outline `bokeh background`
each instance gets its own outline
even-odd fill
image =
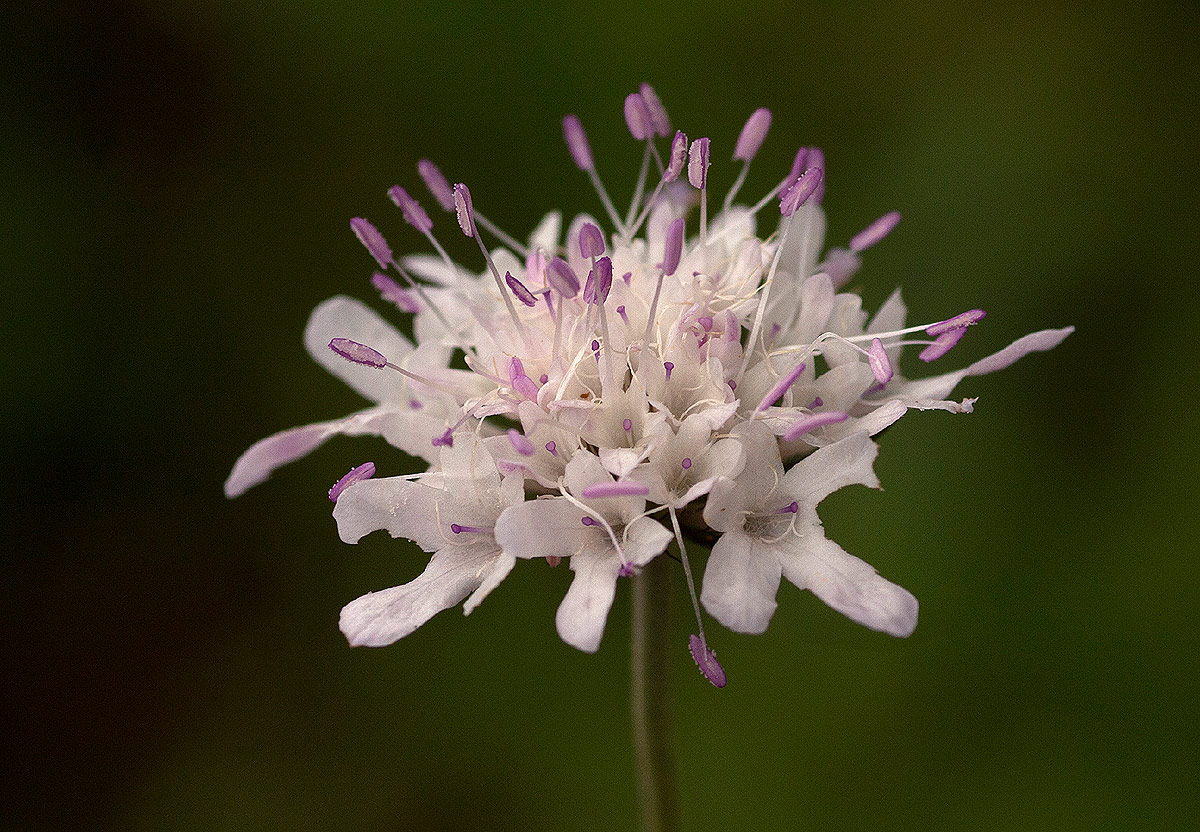
[[[621,99],[641,81],[653,82],[679,128],[712,138],[716,192],[737,172],[726,160],[744,117],[766,105],[776,118],[745,193],[769,188],[800,144],[822,144],[827,154],[830,241],[839,243],[890,208],[906,218],[854,281],[872,309],[898,284],[917,319],[935,320],[977,305],[991,314],[946,361],[957,367],[1035,329],[1075,324],[1079,331],[1058,349],[959,388],[980,400],[974,415],[911,414],[882,436],[882,492],[844,491],[822,506],[832,536],[921,598],[922,622],[904,642],[861,629],[786,584],[770,631],[761,638],[711,631],[732,682],[719,692],[699,678],[685,650],[689,610],[676,603],[675,716],[686,827],[693,829],[1184,829],[1197,818],[1197,484],[1195,479],[1198,17],[1192,3],[818,2],[540,4],[167,0],[5,3],[0,21],[0,243],[3,253],[0,481],[4,830],[628,829],[635,823],[627,695],[628,597],[620,593],[600,653],[586,657],[558,641],[552,619],[570,573],[524,562],[470,619],[452,610],[388,650],[349,650],[335,624],[343,602],[411,578],[423,565],[416,551],[376,535],[354,548],[339,543],[324,490],[351,465],[373,458],[386,475],[418,469],[375,439],[339,439],[232,503],[220,487],[238,453],[269,432],[350,412],[361,402],[304,355],[300,335],[310,309],[335,292],[369,299],[372,263],[347,228],[349,216],[373,217],[401,251],[423,249],[384,196],[389,184],[419,185],[413,163],[426,154],[471,186],[480,210],[522,236],[547,209],[598,210],[561,143],[560,116],[580,113],[611,190],[626,196],[641,154],[621,122]],[[467,263],[472,252],[440,213],[442,236]]]

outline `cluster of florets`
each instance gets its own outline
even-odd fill
[[[567,560],[575,576],[555,618],[561,638],[585,652],[598,649],[619,578],[633,575],[674,543],[695,602],[686,539],[714,540],[698,600],[717,621],[738,632],[762,633],[773,615],[781,576],[867,627],[901,637],[914,631],[917,599],[826,538],[815,508],[826,495],[850,483],[876,487],[874,435],[912,409],[970,412],[974,399],[947,400],[960,379],[1004,368],[1027,352],[1051,349],[1072,329],[1036,332],[963,369],[912,382],[897,372],[902,348],[919,343],[923,362],[942,358],[985,313],[974,309],[934,323],[908,327],[898,290],[870,317],[857,294],[840,290],[859,267],[861,254],[892,231],[900,215],[887,213],[842,247],[823,251],[824,156],[816,147],[801,148],[789,173],[753,207],[734,202],[771,123],[768,109],[754,111],[738,138],[732,158],[743,165],[720,210],[710,220],[707,190],[710,141],[674,132],[654,90],[646,85],[625,100],[625,123],[646,149],[629,208],[622,217],[606,193],[579,118],[566,116],[563,131],[574,163],[592,180],[608,221],[578,215],[563,233],[560,213],[550,212],[523,245],[476,212],[466,184],[450,185],[433,163],[422,159],[417,169],[435,200],[479,246],[485,268],[480,275],[452,261],[435,238],[429,213],[400,185],[388,191],[407,223],[425,236],[437,254],[395,258],[382,234],[363,218],[350,225],[382,269],[372,279],[382,298],[414,316],[415,345],[363,303],[340,295],[316,308],[304,337],[311,354],[375,404],[344,419],[296,428],[261,441],[239,458],[225,489],[233,497],[335,435],[376,435],[431,464],[424,474],[374,479],[375,464],[358,465],[329,491],[340,536],[352,544],[376,529],[410,539],[433,555],[424,573],[408,584],[368,594],[344,607],[340,627],[353,645],[389,645],[464,598],[468,614],[522,559]],[[712,683],[724,685],[724,673],[707,643],[696,606],[700,633],[689,640],[691,652]],[[757,232],[757,215],[778,199],[780,222],[763,238]],[[698,203],[696,234],[684,230]],[[647,179],[657,169],[657,184],[647,196]],[[482,231],[501,243],[489,250]],[[664,160],[655,143],[670,141]]]

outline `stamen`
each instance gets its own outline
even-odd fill
[[[675,365],[669,361],[665,361],[664,365],[666,381],[670,381],[671,375]]]
[[[552,456],[557,456],[556,443],[552,440],[545,444],[545,448]]]
[[[640,83],[639,91],[644,102],[649,111],[655,132],[658,136],[663,137],[670,135],[670,121],[666,111],[655,91],[648,83]]]
[[[597,259],[594,270],[595,276],[595,293],[598,304],[603,305],[606,301],[611,291],[613,276],[613,268],[611,258],[604,256]]]
[[[615,208],[596,171],[593,155],[585,133],[579,118],[573,114],[569,114],[563,118],[564,137],[573,160],[578,168],[587,173],[605,209],[617,230],[623,234],[624,226]]]
[[[666,236],[663,260],[660,264],[660,271],[648,316],[646,327],[643,338],[644,347],[648,349],[657,324],[656,314],[664,278],[667,274],[673,276],[678,267],[681,256],[684,234],[684,219],[680,217],[675,219],[669,227]],[[667,370],[667,379],[670,379],[670,370]]]
[[[465,184],[459,183],[454,186],[454,201],[457,220],[464,235],[470,238],[476,236],[473,215],[471,194]]]
[[[705,332],[711,332],[714,325],[714,319],[710,316],[702,316],[697,318],[697,322]]]
[[[878,338],[874,338],[868,351],[868,362],[878,384],[886,385],[894,375],[894,371],[887,353],[883,346],[882,341]]]
[[[456,210],[452,189],[448,181],[435,163],[428,159],[420,159],[417,164],[417,170],[427,188],[437,201],[443,210],[448,212]]]
[[[684,458],[681,463],[681,467],[685,470],[689,470],[692,466],[692,460],[689,458]]]
[[[619,481],[597,483],[587,487],[579,495],[585,499],[592,499],[628,496],[646,496],[649,492],[648,486],[638,482],[623,480]]]
[[[707,197],[706,190],[707,172],[709,165],[710,139],[706,137],[693,141],[691,146],[688,172],[689,182],[696,188],[701,191],[701,215],[700,242],[701,246],[706,245],[707,229]]]
[[[334,338],[328,344],[329,348],[340,356],[356,364],[381,369],[389,365],[387,358],[377,351],[370,347],[355,341],[345,338]]]
[[[380,294],[382,298],[394,304],[403,312],[414,314],[420,311],[420,306],[409,290],[404,289],[389,276],[376,271],[371,278],[372,284]]]
[[[531,441],[521,433],[515,429],[509,429],[506,434],[515,452],[523,456],[531,456],[535,451],[535,447]]]
[[[386,270],[393,261],[393,254],[384,237],[370,222],[363,218],[351,218],[350,224],[352,229],[360,241],[379,264],[380,268]]]
[[[494,533],[494,527],[477,527],[452,523],[449,527],[454,534],[471,533]]]
[[[600,525],[594,518],[585,515],[581,519],[582,525],[587,526],[598,526]]]
[[[432,222],[428,214],[420,204],[408,194],[402,186],[396,185],[388,190],[388,194],[394,203],[401,208],[405,221],[424,234],[430,233],[432,229]]]
[[[431,440],[431,444],[435,447],[453,447],[453,435],[454,431],[453,427],[449,427],[439,436],[435,437]]]
[[[546,276],[552,288],[564,298],[573,298],[579,293],[580,287],[579,281],[569,263],[560,257],[555,257],[548,265]]]
[[[632,420],[628,418],[625,418],[622,423],[623,430],[626,432],[630,432],[632,428]]]
[[[925,332],[931,336],[937,337],[953,329],[972,325],[983,319],[986,315],[986,311],[979,309],[973,309],[955,316],[950,319],[933,324],[925,328]]]
[[[626,309],[624,305],[619,305],[616,309],[616,311],[626,325],[630,324],[626,313]]]
[[[792,441],[802,435],[820,427],[845,421],[849,415],[842,411],[830,411],[823,413],[817,413],[802,417],[783,435],[785,441]]]
[[[815,167],[810,167],[786,190],[781,200],[780,207],[781,214],[786,217],[792,216],[799,207],[815,194],[823,178],[823,170]]]
[[[764,411],[778,401],[796,381],[806,368],[806,362],[801,362],[779,380],[764,396],[756,408],[756,412]]]
[[[966,332],[966,327],[964,326],[944,331],[938,336],[935,341],[919,353],[918,357],[923,361],[930,362],[943,356],[953,348]]]
[[[514,326],[528,345],[529,337],[522,322],[517,314],[494,261],[476,230],[474,220],[471,195],[467,186],[461,182],[454,186],[454,199],[459,225],[465,235],[475,239],[494,279]]]
[[[409,402],[409,408],[415,410],[419,410],[423,408],[423,404],[419,400],[415,399],[411,399]]]
[[[687,136],[681,131],[677,131],[672,141],[669,164],[663,174],[663,181],[669,183],[676,180],[682,172],[687,156],[688,146]]]
[[[624,101],[624,115],[627,126],[633,138],[638,141],[644,141],[653,134],[655,128],[650,110],[642,96],[638,93],[630,93]]]
[[[852,238],[849,244],[850,252],[859,253],[879,242],[890,233],[901,219],[899,212],[892,211],[880,217]]]
[[[694,612],[698,625],[699,635],[690,637],[689,646],[699,665],[701,660],[697,656],[696,641],[703,652],[702,655],[712,654],[707,648],[701,612],[695,589],[694,579],[687,554],[685,543],[677,517],[674,505],[668,503],[668,510],[685,575]],[[719,676],[720,684],[705,671],[705,676],[716,685],[720,687],[724,686],[724,673],[722,669]],[[715,662],[715,655],[712,660],[719,671],[720,665]],[[700,665],[703,673],[704,666]]]
[[[351,485],[369,479],[374,476],[376,469],[373,462],[366,462],[352,469],[337,481],[328,493],[330,501],[336,503],[342,492]]]
[[[518,300],[528,307],[534,307],[537,303],[536,297],[516,278],[510,272],[506,272],[505,279],[506,283]]]
[[[629,562],[622,562],[618,571],[618,577],[632,577],[635,573],[635,568],[633,564]]]
[[[549,379],[548,374],[543,373],[539,379],[539,383],[543,385],[547,383]]]
[[[724,201],[724,209],[728,211],[736,195],[740,190],[747,176],[751,162],[761,147],[771,124],[771,111],[765,108],[758,108],[748,119],[739,135],[735,148],[733,159],[744,161],[743,166]]]
[[[774,512],[775,515],[787,514],[789,513],[793,514],[798,513],[798,501],[793,501],[787,506]]]
[[[814,409],[820,407],[824,405],[823,399],[817,395],[809,406],[809,409]]]
[[[605,244],[603,234],[597,226],[589,222],[582,225],[579,232],[579,245],[581,256],[586,259],[598,257],[605,253]]]
[[[689,636],[689,650],[692,656],[704,677],[717,688],[724,688],[727,683],[727,678],[724,670],[718,661],[713,651],[707,647],[701,636],[693,634]]]

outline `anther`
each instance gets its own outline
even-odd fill
[[[624,101],[624,115],[627,126],[633,138],[638,141],[644,141],[654,133],[655,129],[652,116],[650,110],[642,96],[638,93],[630,93]]]
[[[388,190],[388,194],[394,203],[401,208],[405,221],[424,234],[430,233],[432,229],[432,222],[428,214],[424,209],[415,199],[411,197],[403,187],[396,185]]]
[[[805,370],[807,365],[802,361],[779,380],[764,396],[756,408],[756,412],[764,411],[781,398]]]
[[[979,309],[973,309],[955,316],[950,319],[933,324],[925,328],[925,332],[930,335],[936,337],[957,328],[961,328],[975,324],[986,316],[986,311]]]
[[[628,315],[627,317],[626,309],[624,305],[620,305],[616,307],[616,311],[622,319],[627,326],[629,324]]]
[[[370,222],[363,218],[352,218],[350,222],[352,229],[360,241],[378,263],[381,269],[387,269],[393,261],[393,254],[384,237]]]
[[[675,365],[669,361],[665,361],[664,365],[666,381],[670,381],[671,376]]]
[[[622,425],[624,431],[629,433],[632,429],[632,420],[628,418],[623,420]]]
[[[352,469],[337,481],[327,494],[332,502],[336,503],[342,492],[351,485],[369,479],[374,476],[376,469],[373,462],[366,462]]]
[[[518,300],[528,307],[534,307],[537,303],[537,299],[524,285],[521,281],[513,276],[510,272],[506,272],[505,279],[506,283]]]
[[[738,137],[733,158],[735,160],[750,161],[757,154],[763,143],[771,124],[772,114],[768,108],[759,108],[751,114]]]
[[[627,496],[646,496],[649,492],[648,486],[638,482],[624,480],[618,481],[597,483],[587,487],[580,493],[584,499],[591,499]]]
[[[613,277],[612,261],[608,256],[598,258],[595,265],[595,293],[598,303],[602,305],[606,302],[611,290]]]
[[[717,688],[722,688],[726,686],[727,680],[726,674],[723,668],[717,660],[714,652],[707,646],[699,635],[691,634],[689,638],[689,651],[701,672],[707,680]]]
[[[801,417],[783,436],[785,441],[792,441],[802,435],[820,427],[845,421],[849,415],[842,411],[830,411],[822,413],[817,413]]]
[[[455,210],[453,191],[448,181],[436,164],[428,159],[420,159],[417,164],[417,170],[425,185],[444,211],[450,212]]]
[[[692,460],[689,458],[684,458],[681,463],[681,467],[685,470],[689,470],[692,466]]]
[[[880,339],[874,338],[867,352],[868,363],[878,384],[883,385],[887,384],[894,375],[894,371],[886,351]]]
[[[580,253],[583,258],[588,259],[601,256],[605,251],[605,243],[602,231],[594,224],[589,222],[583,224],[579,232],[579,243]]]
[[[535,447],[531,441],[521,433],[515,429],[508,429],[507,436],[514,450],[519,454],[523,456],[531,456],[535,451]]]
[[[548,265],[546,272],[547,278],[552,288],[564,298],[572,298],[579,293],[580,287],[578,279],[570,265],[562,257],[555,257]]]
[[[556,445],[555,441],[551,440],[545,444],[545,448],[552,456],[557,456],[557,452]]]
[[[798,502],[793,500],[789,505],[774,512],[776,515],[792,513],[793,514],[798,513]]]
[[[930,362],[943,356],[953,348],[966,332],[966,327],[962,326],[944,331],[936,337],[935,341],[919,353],[918,357],[923,361]]]
[[[377,272],[372,275],[371,280],[372,284],[380,294],[382,298],[394,304],[403,312],[416,314],[421,308],[410,290],[406,290],[388,275]]]
[[[823,170],[816,167],[809,167],[784,193],[780,203],[781,214],[786,217],[792,216],[798,208],[817,192],[823,177]]]
[[[638,89],[649,112],[655,132],[658,136],[663,137],[670,135],[670,121],[664,106],[653,88],[647,83],[641,83]]]
[[[687,136],[681,131],[676,131],[671,146],[669,163],[663,174],[663,181],[668,183],[676,180],[682,172],[687,157],[688,145]]]
[[[894,211],[883,215],[873,222],[866,228],[851,239],[849,245],[850,252],[859,253],[879,242],[890,233],[901,219],[900,213]]]
[[[678,267],[682,253],[682,249],[685,233],[685,220],[680,217],[673,221],[668,228],[665,240],[663,260],[660,267],[665,275],[673,276]]]
[[[329,348],[340,356],[354,363],[378,369],[382,369],[388,365],[388,359],[373,348],[346,338],[334,338],[328,343]]]
[[[585,516],[580,519],[583,526],[599,526],[600,524],[593,518],[589,516]]]
[[[494,533],[494,528],[488,527],[477,527],[453,523],[449,525],[451,530],[454,534],[473,533]]]
[[[453,447],[453,427],[449,427],[439,436],[434,437],[431,441],[433,447]]]
[[[709,166],[710,138],[704,137],[692,142],[689,155],[688,176],[690,184],[698,190],[706,189],[707,171]]]
[[[475,237],[476,233],[473,215],[473,206],[470,192],[465,184],[459,183],[454,186],[453,192],[455,208],[458,222],[461,229],[466,237]]]
[[[593,172],[595,168],[591,149],[586,134],[578,117],[573,114],[569,114],[563,118],[564,137],[573,160],[578,168],[586,172]]]

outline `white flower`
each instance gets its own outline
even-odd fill
[[[627,124],[646,150],[632,205],[622,214],[608,197],[579,119],[568,115],[563,128],[572,159],[596,187],[604,219],[581,214],[563,230],[562,215],[551,211],[523,245],[479,214],[467,185],[448,183],[434,164],[422,159],[417,169],[437,202],[478,245],[485,266],[471,271],[447,257],[426,211],[399,185],[388,191],[406,220],[438,252],[395,259],[382,233],[361,217],[350,224],[383,271],[372,279],[385,300],[414,315],[415,345],[361,303],[338,296],[316,309],[304,339],[311,354],[373,403],[347,418],[289,430],[254,445],[236,464],[225,489],[233,497],[333,436],[372,434],[438,467],[424,475],[375,480],[373,464],[360,465],[331,491],[340,534],[351,543],[377,528],[415,541],[433,556],[425,573],[407,585],[365,596],[345,607],[341,625],[353,644],[386,644],[410,632],[438,611],[465,599],[468,612],[510,571],[517,559],[569,560],[574,578],[555,620],[563,640],[587,652],[598,648],[620,576],[635,573],[675,540],[691,584],[684,530],[703,536],[720,533],[705,572],[702,600],[709,612],[733,630],[762,633],[770,621],[781,576],[867,627],[904,637],[916,626],[917,600],[826,538],[815,508],[828,493],[850,483],[875,487],[873,436],[912,408],[970,412],[974,401],[946,399],[962,379],[1004,368],[1026,353],[1054,348],[1072,328],[1038,332],[962,369],[918,381],[898,372],[903,346],[920,343],[924,362],[942,357],[984,314],[979,309],[911,327],[898,291],[871,317],[858,295],[840,290],[868,250],[896,226],[899,214],[886,214],[842,247],[824,251],[824,157],[818,148],[801,148],[789,173],[752,207],[735,204],[737,193],[770,125],[770,112],[757,109],[737,141],[734,157],[744,168],[720,209],[710,219],[707,186],[711,141],[675,133],[655,184],[645,178],[671,127],[658,98],[645,87],[626,101]],[[702,637],[691,648],[710,680],[724,679]],[[759,215],[778,198],[779,224],[760,237]],[[686,525],[701,513],[708,529]],[[457,355],[468,369],[450,368]]]

